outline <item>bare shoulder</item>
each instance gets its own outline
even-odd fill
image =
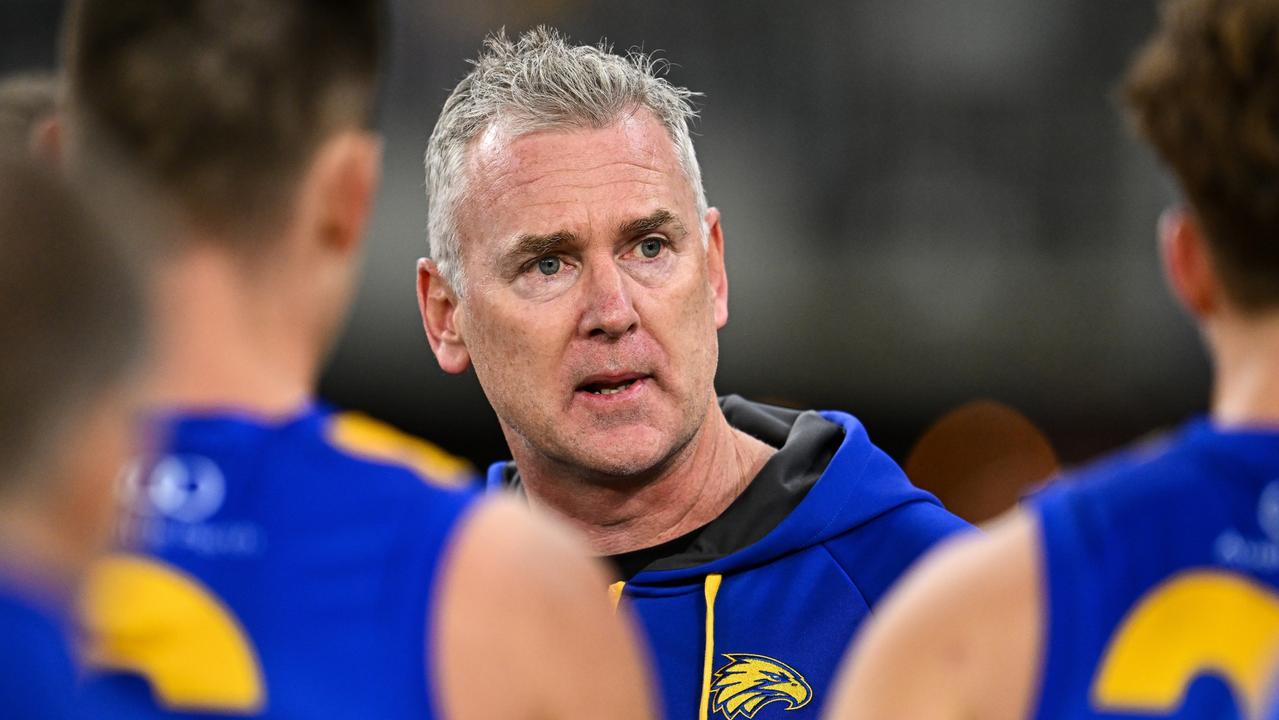
[[[986,535],[968,534],[947,543],[930,555],[889,595],[860,637],[844,668],[832,718],[911,718],[915,720],[946,720],[971,717],[1010,719],[1027,717],[1038,678],[1038,660],[1042,631],[1038,526],[1032,516],[1017,510],[991,527]]]
[[[486,500],[465,522],[445,563],[435,620],[436,686],[440,689],[446,716],[460,719],[494,717],[651,718],[648,688],[628,617],[614,615],[607,597],[608,577],[570,532],[508,499]],[[492,692],[494,678],[502,678],[502,692]]]

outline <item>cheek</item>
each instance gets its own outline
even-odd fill
[[[545,381],[543,368],[558,357],[557,339],[561,334],[542,311],[525,314],[513,313],[503,307],[474,307],[477,312],[469,318],[466,329],[466,343],[478,376],[485,387],[501,385],[503,389],[510,390],[512,385],[531,385],[536,381]]]
[[[711,295],[701,283],[692,283],[686,291],[655,298],[650,308],[650,330],[674,360],[685,367],[684,373],[701,376],[708,365],[712,375],[717,357],[717,336]]]

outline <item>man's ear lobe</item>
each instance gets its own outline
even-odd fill
[[[1211,254],[1198,223],[1192,214],[1184,208],[1170,208],[1161,215],[1159,223],[1160,248],[1166,278],[1175,296],[1185,309],[1198,319],[1204,319],[1218,313],[1222,299],[1222,284]]]
[[[425,332],[430,346],[442,370],[453,375],[463,372],[470,366],[470,358],[459,323],[458,300],[457,295],[440,273],[437,265],[431,260],[423,258],[418,260],[417,271],[417,298]]]
[[[315,229],[326,248],[349,254],[360,247],[368,220],[371,214],[380,178],[382,142],[375,134],[361,131],[347,131],[335,135],[322,146],[309,170],[300,204],[309,215],[303,219]]]
[[[723,232],[718,209],[710,207],[705,216],[704,221],[707,233],[707,270],[713,296],[715,324],[718,329],[724,327],[728,320],[728,282],[724,257],[724,245]]]

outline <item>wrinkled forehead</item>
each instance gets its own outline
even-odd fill
[[[499,122],[490,125],[470,143],[466,162],[467,194],[460,220],[463,239],[473,241],[485,236],[532,232],[549,232],[565,229],[548,225],[596,220],[614,224],[632,215],[641,217],[660,207],[672,210],[690,227],[697,225],[695,195],[665,127],[647,109],[623,115],[611,125],[599,129],[590,126],[526,130]]]

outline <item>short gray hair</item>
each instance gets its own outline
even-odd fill
[[[688,125],[698,115],[690,99],[699,94],[672,84],[662,76],[670,64],[639,51],[617,56],[605,42],[597,46],[575,46],[554,29],[542,25],[510,41],[502,30],[486,39],[472,70],[449,95],[429,140],[425,158],[427,182],[429,251],[443,276],[456,292],[464,293],[457,211],[468,192],[465,170],[468,145],[498,120],[517,134],[549,129],[587,127],[604,129],[635,108],[646,108],[664,125],[674,145],[675,152],[695,196],[700,223],[708,207]]]

